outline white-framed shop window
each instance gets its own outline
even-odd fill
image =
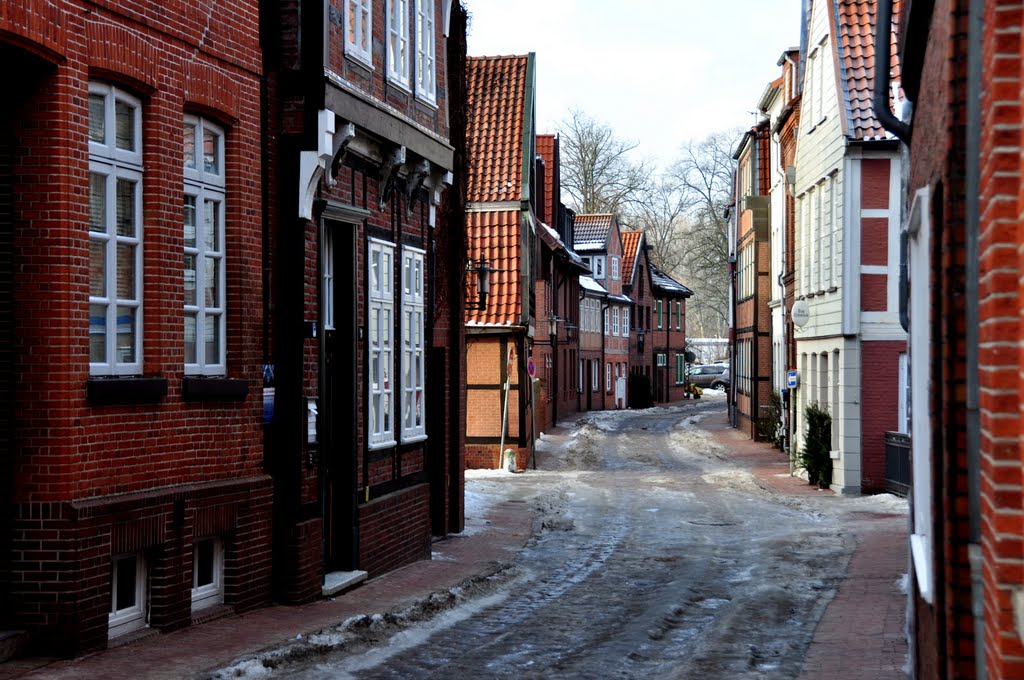
[[[387,75],[389,80],[406,88],[410,87],[409,68],[409,26],[410,22],[408,0],[387,0],[387,19],[388,23],[387,46]]]
[[[369,245],[368,288],[369,320],[368,348],[369,356],[369,448],[380,448],[395,445],[393,416],[394,412],[393,401],[394,303],[393,282],[394,244],[371,238]]]
[[[436,103],[436,63],[435,0],[414,0],[415,4],[416,76],[415,96],[428,102]]]
[[[214,537],[197,540],[193,546],[193,574],[191,596],[192,607],[193,611],[223,603],[224,599],[224,547],[222,539]]]
[[[89,163],[89,354],[91,375],[138,375],[142,369],[142,268],[143,264],[141,104],[139,100],[107,84],[92,81],[89,85],[89,120],[88,141]]]
[[[226,371],[226,302],[224,133],[221,128],[199,117],[185,116],[183,128],[184,154],[184,198],[183,221],[184,250],[184,368],[187,374],[223,375]]]
[[[401,320],[402,348],[402,412],[401,438],[403,442],[419,441],[426,438],[425,423],[425,338],[424,303],[425,299],[424,260],[425,251],[410,247],[402,247],[402,316]]]
[[[108,637],[113,638],[146,627],[148,623],[148,570],[144,555],[140,553],[115,557],[111,562],[111,603],[108,618]]]
[[[372,0],[346,0],[345,15],[345,49],[347,54],[356,58],[372,67],[372,20],[373,16],[372,7]]]

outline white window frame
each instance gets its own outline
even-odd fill
[[[612,335],[616,337],[620,336],[620,311],[618,307],[612,307]]]
[[[394,319],[395,309],[393,285],[395,260],[395,247],[393,243],[371,238],[369,242],[367,301],[369,307],[367,321],[369,331],[367,339],[368,363],[368,448],[375,449],[395,446],[394,403]]]
[[[839,278],[839,229],[841,222],[838,212],[837,187],[838,189],[837,172],[833,172],[829,177],[830,222],[829,220],[830,232],[830,253],[831,265],[829,283],[830,288],[837,287],[837,283]]]
[[[410,89],[410,69],[409,32],[410,21],[409,12],[409,0],[387,0],[387,16],[388,26],[386,59],[388,80],[401,86],[406,89]]]
[[[401,440],[405,444],[427,439],[425,427],[425,365],[426,355],[425,318],[425,250],[403,245],[402,250],[401,291],[402,299],[401,335],[402,339],[402,398],[400,408],[402,417]]]
[[[660,330],[664,328],[663,309],[663,299],[658,298],[655,302],[655,308],[657,320],[657,329]]]
[[[578,379],[577,392],[580,393],[582,392],[583,380],[583,361],[580,357],[578,360]]]
[[[191,608],[193,612],[223,603],[224,599],[224,547],[222,538],[217,537],[198,539],[193,543],[193,573],[191,595]],[[211,583],[198,586],[198,560],[199,556],[198,551],[200,543],[212,542],[213,546],[213,579]]]
[[[605,364],[606,372],[606,388],[605,386],[606,391],[611,392],[612,390],[612,366],[611,362],[606,362]]]
[[[683,354],[677,353],[675,354],[676,361],[676,378],[675,382],[677,385],[685,383],[685,359]]]
[[[605,256],[593,256],[593,278],[596,280],[605,280]]]
[[[683,306],[683,302],[678,300],[675,302],[676,306],[676,330],[682,330]]]
[[[629,337],[630,331],[630,312],[629,308],[624,308],[622,312],[622,337]]]
[[[592,392],[596,392],[600,391],[599,368],[599,361],[591,361],[592,385]]]
[[[131,555],[120,555],[112,558],[110,588],[111,596],[110,609],[108,615],[108,638],[114,638],[144,628],[148,626],[148,568],[145,558],[142,553]],[[135,557],[134,605],[120,609],[116,609],[118,597],[118,573],[122,560]]]
[[[910,415],[913,511],[910,545],[917,586],[923,599],[930,604],[934,602],[935,593],[933,547],[931,422],[929,415],[931,355],[929,282],[930,276],[930,187],[926,186],[916,190],[908,219],[908,239],[910,279]]]
[[[655,358],[657,367],[667,367],[667,353],[657,353]]]
[[[349,56],[356,58],[372,69],[372,55],[373,17],[372,0],[346,0],[344,13],[345,35],[345,53]],[[356,17],[355,26],[351,25]]]
[[[94,245],[101,245],[104,251],[104,295],[89,295],[90,375],[138,375],[142,373],[143,353],[143,177],[142,106],[140,100],[112,86],[98,82],[89,82],[90,103],[93,95],[103,97],[104,123],[103,141],[88,138],[90,188],[93,175],[103,177],[105,197],[102,231],[93,231],[91,217],[89,228],[90,251]],[[117,185],[119,179],[134,183],[135,187],[132,215],[135,230],[133,235],[119,235],[117,231]],[[133,283],[132,297],[117,297],[117,257],[118,245],[133,248]],[[134,333],[133,360],[118,361],[118,312],[126,308],[133,311],[135,321],[130,325]],[[131,107],[133,130],[132,149],[118,147],[116,137],[116,113],[117,103]],[[95,304],[105,307],[102,318],[104,339],[104,361],[91,361],[91,341],[93,322],[92,308]]]
[[[615,256],[610,256],[610,274],[612,280],[619,280],[619,258]]]
[[[324,225],[321,237],[321,322],[324,331],[335,330],[335,269],[336,265],[334,256],[335,250],[334,231],[331,227]]]
[[[415,4],[416,62],[416,80],[415,97],[431,104],[436,104],[436,73],[437,69],[436,58],[436,13],[434,0],[414,0]]]
[[[184,244],[184,256],[195,258],[195,303],[184,305],[184,315],[195,315],[196,322],[194,342],[195,362],[184,361],[185,374],[222,375],[226,373],[227,334],[226,311],[227,307],[225,241],[226,234],[225,165],[225,134],[222,128],[197,116],[186,115],[184,119],[184,128],[192,127],[195,167],[184,166],[184,193],[187,201],[190,197],[195,203],[195,232],[193,245]],[[215,136],[216,154],[212,170],[207,170],[202,157],[206,132]],[[211,360],[206,356],[206,323],[211,318],[215,324],[217,338],[216,357]],[[218,205],[215,217],[215,240],[208,244],[206,236],[207,225],[204,218],[207,204]],[[206,269],[212,263],[216,264],[216,300],[205,298]],[[189,271],[185,269],[185,278],[187,283]]]

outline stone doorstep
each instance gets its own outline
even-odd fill
[[[22,656],[27,645],[28,637],[26,631],[17,630],[15,631],[0,631],[0,663]]]
[[[366,581],[368,574],[366,571],[352,571],[350,572],[332,572],[325,575],[322,593],[322,597],[331,597],[337,594],[354,587]]]

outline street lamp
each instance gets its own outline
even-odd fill
[[[553,337],[553,338],[557,336],[559,317],[553,314],[548,319],[549,335]]]
[[[486,310],[490,284],[490,274],[495,271],[487,260],[481,258],[476,261],[469,259],[466,263],[466,300],[465,305],[467,309],[476,310]],[[475,275],[475,286],[471,275]]]

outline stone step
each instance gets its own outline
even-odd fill
[[[4,631],[0,630],[0,663],[22,656],[27,646],[28,637],[26,632],[18,630],[14,631]]]
[[[350,589],[362,583],[367,580],[368,573],[365,571],[355,571],[343,572],[339,571],[329,573],[325,575],[322,593],[323,597],[331,597],[346,590]]]

